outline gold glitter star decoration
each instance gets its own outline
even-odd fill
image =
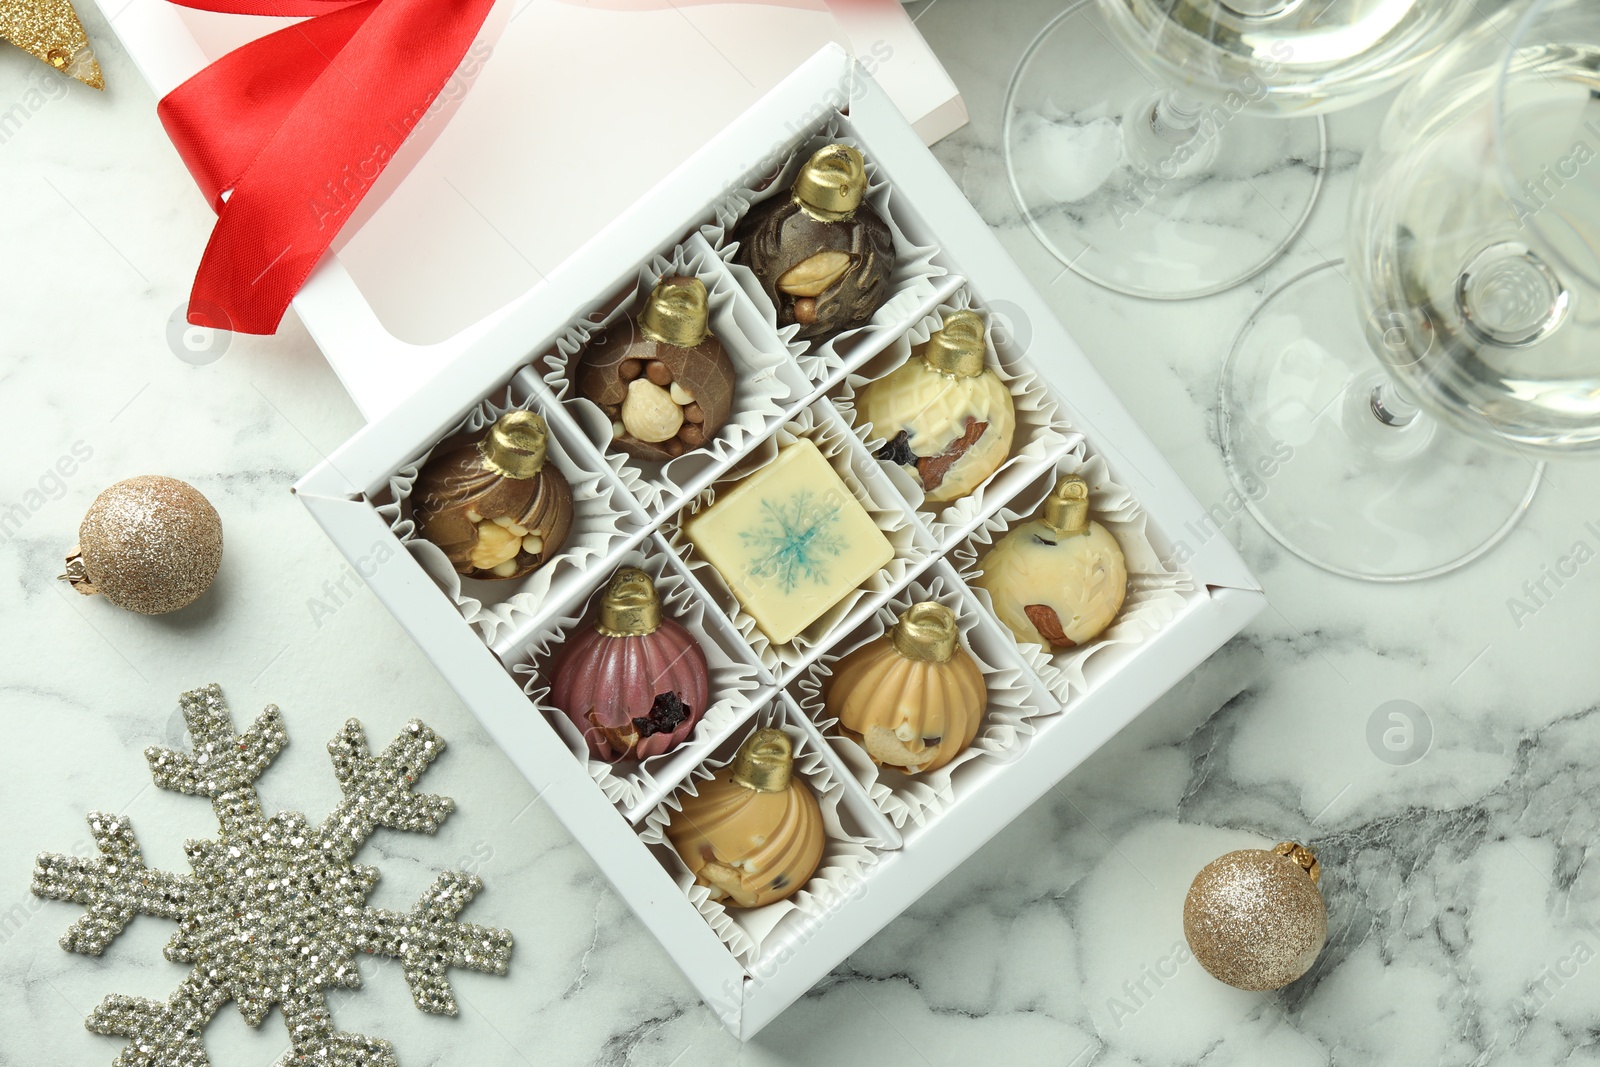
[[[258,1027],[274,1005],[281,1008],[291,1044],[278,1066],[321,1064],[331,1067],[398,1067],[389,1042],[335,1029],[323,992],[330,987],[360,988],[355,951],[399,959],[418,1009],[453,1016],[458,1008],[446,972],[452,967],[505,975],[512,947],[510,932],[456,921],[483,884],[474,874],[443,872],[409,912],[374,909],[366,903],[379,878],[379,870],[352,861],[376,827],[432,834],[455,806],[448,797],[413,793],[411,787],[444,748],[443,739],[413,719],[379,756],[371,756],[361,724],[352,718],[328,747],[344,798],[318,827],[296,812],[264,816],[254,784],[287,742],[280,711],[269,705],[244,734],[236,734],[219,686],[211,685],[182,695],[180,702],[193,742],[189,753],[153,746],[145,752],[158,787],[210,799],[222,832],[217,840],[185,843],[192,874],[180,875],[146,867],[128,819],[99,812],[87,816],[100,859],[42,853],[36,861],[31,890],[41,897],[84,904],[87,909],[60,941],[66,950],[99,956],[138,914],[178,920],[179,928],[164,950],[167,960],[194,966],[167,1002],[110,994],[85,1020],[90,1032],[130,1039],[115,1067],[208,1067],[202,1029],[231,1000],[251,1027]]]
[[[89,46],[88,38],[70,0],[0,0],[0,37],[61,71],[98,90],[105,88],[102,72]]]

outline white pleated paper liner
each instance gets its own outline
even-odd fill
[[[697,766],[684,784],[648,814],[637,832],[672,874],[678,885],[733,955],[748,968],[756,969],[785,943],[802,941],[844,902],[863,893],[883,842],[871,834],[870,806],[835,769],[834,761],[826,757],[825,743],[791,701],[780,697],[758,712],[744,728],[718,748],[716,756]],[[823,856],[816,872],[804,887],[788,898],[759,908],[730,908],[710,899],[710,891],[699,884],[666,839],[666,828],[681,809],[681,796],[698,795],[697,786],[730,762],[745,739],[757,729],[781,727],[794,745],[794,773],[807,783],[819,803],[826,837]]]
[[[726,640],[707,617],[707,602],[688,579],[675,557],[655,540],[647,540],[643,548],[623,555],[612,568],[591,575],[586,596],[575,606],[549,622],[519,651],[512,669],[536,710],[545,716],[602,791],[632,822],[642,817],[751,714],[767,691],[758,666],[735,643]],[[627,760],[610,763],[592,757],[580,730],[550,702],[554,669],[566,641],[596,623],[600,597],[615,571],[622,566],[637,566],[650,575],[661,601],[663,615],[681,624],[699,644],[707,659],[711,704],[688,738],[675,750],[642,760]]]
[[[951,273],[931,233],[894,202],[892,187],[878,171],[870,151],[857,139],[848,120],[835,112],[817,132],[799,139],[774,179],[769,172],[747,177],[747,184],[734,190],[714,206],[714,221],[702,227],[701,234],[715,248],[753,301],[762,309],[769,326],[789,342],[800,327],[794,324],[778,331],[775,309],[750,269],[732,262],[738,246],[732,235],[737,224],[755,205],[775,195],[787,195],[799,170],[814,152],[829,144],[844,143],[863,152],[868,180],[866,200],[886,220],[893,237],[897,263],[891,275],[892,295],[865,326],[843,332],[823,342],[799,341],[804,351],[799,358],[801,369],[815,382],[829,381],[844,369],[855,350],[874,351],[888,340],[885,334],[899,329],[937,297],[939,280]]]
[[[666,257],[656,256],[641,266],[634,287],[571,324],[541,361],[545,381],[633,495],[651,515],[675,507],[736,459],[743,450],[783,420],[785,404],[809,392],[809,384],[795,361],[804,345],[781,340],[720,259],[701,238],[692,237]],[[639,459],[611,446],[613,421],[594,403],[578,394],[573,364],[585,347],[610,327],[626,328],[625,317],[643,308],[646,297],[663,277],[685,275],[696,277],[708,288],[711,332],[722,344],[737,371],[730,418],[707,445],[661,464]]]
[[[1061,475],[1079,472],[1090,487],[1090,516],[1114,535],[1124,553],[1130,585],[1121,611],[1099,638],[1074,648],[1050,652],[1033,643],[1014,642],[1019,655],[1063,705],[1090,687],[1084,672],[1092,657],[1118,658],[1136,653],[1137,647],[1177,617],[1184,610],[1186,595],[1194,590],[1192,575],[1167,569],[1147,532],[1148,517],[1127,488],[1114,481],[1103,458],[1086,454],[1081,444],[1041,474],[951,551],[948,558],[983,608],[994,617],[994,605],[988,591],[974,584],[989,548],[1014,525],[1034,518]]]
[[[735,467],[688,502],[663,533],[764,666],[780,683],[786,681],[834,637],[887,599],[897,587],[927,559],[929,540],[829,402],[821,400],[802,410],[749,453]],[[774,460],[780,450],[803,437],[812,440],[891,545],[895,555],[887,565],[828,610],[791,641],[781,645],[771,641],[741,604],[716,569],[698,554],[683,530],[692,517],[714,504],[720,492],[731,490],[741,479]]]
[[[598,462],[562,413],[546,402],[529,369],[524,368],[499,392],[479,404],[433,447],[462,435],[474,436],[510,410],[527,409],[545,416],[548,427],[548,458],[567,480],[573,493],[573,519],[562,551],[526,577],[503,581],[486,581],[460,576],[440,549],[417,535],[409,500],[415,480],[432,453],[432,447],[395,473],[389,481],[389,498],[375,508],[423,567],[456,605],[465,620],[478,629],[490,646],[505,630],[531,627],[568,596],[586,579],[586,567],[621,546],[640,529],[640,520],[612,482],[598,467]]]
[[[821,730],[874,804],[899,828],[909,821],[921,827],[960,800],[975,763],[1011,760],[1034,732],[1026,720],[1059,708],[1040,706],[1041,696],[1017,658],[1009,633],[990,617],[944,561],[938,561],[857,628],[839,640],[800,674],[791,689],[802,709]],[[972,655],[983,674],[988,696],[988,706],[972,745],[941,769],[912,776],[892,767],[878,767],[860,745],[841,734],[837,718],[825,708],[824,694],[838,661],[884,634],[912,604],[933,600],[955,610],[963,647]]]
[[[979,305],[986,322],[987,361],[1012,395],[1016,424],[1011,451],[1003,464],[972,492],[956,500],[942,503],[929,502],[916,478],[899,464],[877,460],[888,479],[925,521],[942,550],[955,543],[1036,474],[1053,456],[1064,452],[1079,440],[1043,379],[1012,347],[995,345],[989,312]],[[877,355],[850,372],[828,396],[871,454],[885,445],[888,435],[859,419],[855,400],[863,387],[896,371],[909,360],[913,346],[925,343],[953,312],[974,307],[970,290],[965,285]]]

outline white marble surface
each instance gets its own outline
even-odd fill
[[[291,320],[276,339],[235,338],[224,359],[197,367],[175,358],[166,338],[212,221],[156,123],[153,100],[91,6],[82,5],[112,86],[103,97],[63,83],[19,53],[0,48],[0,111],[24,105],[0,144],[0,433],[6,458],[0,500],[27,513],[0,546],[5,754],[0,853],[0,1064],[109,1064],[121,1043],[85,1032],[82,1017],[111,991],[165,998],[184,972],[160,956],[171,924],[140,918],[100,960],[66,954],[55,942],[80,909],[28,896],[33,854],[86,848],[85,811],[126,810],[153,865],[183,869],[182,840],[213,831],[206,803],[151,788],[141,748],[180,739],[176,694],[218,680],[241,717],[275,701],[286,713],[292,743],[261,783],[266,805],[323,815],[338,797],[323,746],[347,715],[362,717],[376,741],[420,715],[451,742],[426,783],[460,805],[436,839],[381,831],[362,855],[385,872],[374,900],[392,908],[411,902],[440,866],[468,864],[488,882],[469,917],[514,929],[518,943],[509,978],[455,974],[461,1017],[429,1018],[413,1009],[397,967],[370,967],[367,988],[331,997],[339,1026],[394,1039],[403,1064],[1189,1064],[1551,1064],[1600,1060],[1600,880],[1587,859],[1597,822],[1600,566],[1585,566],[1518,627],[1507,607],[1600,522],[1600,477],[1592,466],[1558,465],[1522,529],[1480,566],[1422,587],[1371,588],[1328,577],[1279,552],[1246,518],[1228,529],[1266,585],[1274,608],[745,1047],[733,1041],[374,598],[357,584],[286,486],[358,427],[358,416],[301,328]],[[1233,329],[1265,288],[1338,250],[1351,170],[1376,109],[1334,117],[1335,171],[1307,238],[1249,289],[1193,304],[1154,305],[1112,296],[1064,274],[1016,220],[995,152],[1001,93],[1016,58],[1055,2],[935,0],[912,9],[964,92],[975,121],[937,152],[1204,503],[1223,501],[1228,488],[1211,432],[1217,369]],[[1321,848],[1332,938],[1311,976],[1275,996],[1235,992],[1178,957],[1181,898],[1195,870],[1227,849],[1292,837]],[[186,477],[214,500],[227,526],[228,554],[218,586],[199,607],[174,619],[139,619],[77,597],[53,579],[82,512],[104,484],[145,471]],[[1432,720],[1433,748],[1407,767],[1378,760],[1365,739],[1369,716],[1388,700],[1412,700]],[[270,1064],[287,1045],[276,1017],[254,1032],[229,1009],[206,1031],[215,1064]],[[70,477],[50,473],[79,440],[93,453]]]

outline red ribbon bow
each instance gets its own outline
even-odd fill
[[[484,23],[494,0],[172,0],[184,6],[223,13],[314,17],[239,47],[182,84],[161,100],[158,111],[167,133],[219,216],[194,281],[187,320],[192,324],[255,334],[273,334],[290,302],[372,184],[448,82]]]

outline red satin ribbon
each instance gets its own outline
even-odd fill
[[[194,281],[187,320],[192,324],[255,334],[273,334],[290,302],[372,184],[448,82],[482,26],[494,0],[172,0],[184,6],[219,12],[311,18],[235,49],[166,95],[157,109],[165,129],[219,216]]]

